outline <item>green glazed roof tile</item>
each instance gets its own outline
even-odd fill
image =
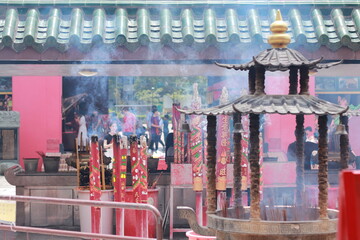
[[[318,9],[314,9],[312,12],[312,21],[314,25],[314,30],[318,40],[320,44],[324,44],[329,41],[329,37],[327,34],[327,29],[325,25],[321,11]]]
[[[262,41],[262,36],[260,18],[257,11],[254,9],[250,9],[248,12],[248,24],[250,35],[254,40],[259,42]]]
[[[181,26],[182,36],[183,40],[186,45],[192,45],[194,41],[194,23],[193,14],[191,10],[190,9],[186,9],[182,12],[181,17],[181,21],[182,25]]]
[[[139,41],[141,45],[148,45],[150,41],[150,18],[149,13],[147,9],[139,9],[137,12],[137,27],[138,41]],[[154,38],[153,39],[156,41]]]
[[[31,9],[27,14],[26,19],[24,33],[24,42],[26,46],[32,46],[33,43],[34,45],[34,38],[38,37],[37,36],[38,27],[39,19],[39,14],[37,10],[35,9]]]
[[[293,34],[297,44],[305,44],[307,36],[305,35],[305,31],[301,15],[298,9],[291,9],[289,14],[290,24],[292,26]]]
[[[217,36],[221,35],[220,34],[220,32],[217,32],[217,21],[214,10],[212,9],[206,9],[204,15],[204,31],[205,29],[204,37],[206,42],[213,45],[214,44],[215,44],[217,40]]]
[[[226,12],[226,22],[227,30],[229,38],[229,42],[234,42],[232,43],[238,42],[240,41],[239,30],[239,26],[238,17],[236,11],[233,9],[228,9]]]
[[[105,13],[104,9],[96,9],[94,12],[93,16],[92,27],[92,37],[94,42],[104,41],[106,39],[105,28],[106,24]]]
[[[333,19],[335,28],[340,39],[343,45],[348,46],[351,42],[351,37],[350,39],[348,28],[344,18],[343,13],[341,9],[334,9],[331,14],[332,18]]]
[[[359,34],[360,32],[360,9],[355,9],[353,10],[351,15],[355,25],[357,33]]]
[[[20,24],[17,24],[18,14],[18,12],[14,9],[10,9],[6,12],[5,21],[5,22],[2,35],[2,43],[6,46],[7,46],[11,47],[13,40],[14,38],[15,40],[15,35]]]
[[[72,9],[51,8],[46,10],[34,8],[27,9],[21,8],[10,8],[5,11],[0,11],[0,49],[7,47],[18,52],[30,47],[40,52],[53,48],[59,51],[66,51],[71,47],[75,47],[82,51],[90,51],[93,46],[102,45],[110,47],[121,46],[131,51],[135,50],[142,46],[152,45],[152,49],[157,49],[164,45],[180,49],[184,46],[189,46],[201,51],[211,45],[221,49],[232,47],[238,47],[244,49],[254,46],[268,49],[267,38],[270,33],[269,26],[274,20],[276,9],[260,10],[254,8],[243,10],[232,8],[186,8],[175,10],[171,8],[152,9],[148,8],[117,8],[110,11],[104,8],[82,8],[76,7]],[[331,12],[326,9],[317,8],[305,10],[298,8],[284,9],[283,10],[284,20],[289,24],[288,33],[291,37],[290,47],[294,48],[303,47],[311,51],[315,51],[323,45],[334,51],[342,47],[346,47],[355,51],[360,50],[360,8],[346,9],[335,8]]]
[[[51,45],[55,45],[59,35],[60,22],[61,20],[61,13],[59,9],[52,9],[48,20],[48,25],[45,27],[44,25],[43,30],[47,29],[46,30],[46,34],[45,36],[45,31],[42,32],[43,38],[46,39],[47,43]]]
[[[170,10],[168,9],[161,9],[160,14],[160,21],[161,23],[159,27],[160,29],[160,39],[162,44],[166,45],[170,43],[172,39],[172,15]]]
[[[69,39],[69,43],[81,42],[80,41],[81,37],[82,39],[83,22],[83,18],[84,18],[82,9],[76,8],[72,10],[71,15],[70,26]],[[66,34],[64,37],[65,40],[66,36]]]
[[[126,10],[121,8],[120,8],[115,11],[114,28],[115,39],[116,43],[120,45],[124,45],[126,42],[127,37],[128,39],[128,15]]]

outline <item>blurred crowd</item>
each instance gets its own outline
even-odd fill
[[[129,137],[132,135],[136,135],[139,139],[142,135],[146,137],[150,152],[156,152],[160,150],[159,145],[163,146],[161,150],[165,150],[165,140],[169,133],[169,124],[171,119],[169,114],[164,114],[162,117],[158,109],[154,104],[146,115],[145,119],[139,119],[129,107],[124,107],[121,109],[121,113],[112,112],[109,114],[99,114],[98,110],[88,114],[86,114],[75,112],[72,120],[65,123],[66,126],[74,131],[77,137],[77,143],[80,148],[85,148],[89,142],[89,138],[93,135],[97,135],[101,141],[103,139],[105,149],[112,149],[112,136],[116,134],[123,136]]]

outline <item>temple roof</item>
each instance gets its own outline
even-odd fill
[[[245,114],[253,113],[256,114],[291,114],[295,115],[300,114],[309,115],[313,114],[318,115],[333,115],[340,114],[346,111],[347,108],[318,98],[310,95],[245,95],[227,104],[205,109],[193,110],[185,110],[179,109],[179,112],[190,115],[194,114],[197,115],[231,115],[236,111]]]
[[[7,47],[19,52],[31,47],[42,53],[49,48],[54,48],[61,52],[65,52],[71,47],[75,47],[84,52],[103,45],[116,48],[120,46],[132,51],[144,46],[154,49],[165,46],[178,50],[190,47],[197,52],[212,46],[221,49],[248,49],[254,47],[262,49],[268,48],[267,37],[270,33],[269,26],[275,17],[275,9],[271,9],[268,5],[260,9],[247,7],[243,9],[239,4],[224,4],[213,8],[211,4],[198,5],[195,9],[184,5],[173,7],[177,4],[172,3],[167,6],[163,4],[158,4],[161,8],[156,7],[156,1],[146,7],[134,4],[127,7],[119,1],[118,8],[106,8],[110,1],[104,1],[102,7],[93,7],[97,4],[86,4],[82,7],[55,8],[61,1],[47,1],[49,6],[45,7],[38,1],[33,1],[35,6],[42,5],[38,8],[29,8],[30,1],[17,1],[13,0],[8,2],[22,2],[25,7],[12,7],[0,8],[0,50]],[[334,8],[330,12],[329,8],[294,8],[286,7],[282,11],[285,20],[288,24],[291,38],[289,48],[304,48],[309,51],[316,51],[323,45],[333,51],[345,46],[354,51],[360,50],[360,8]],[[71,5],[69,1],[62,1]],[[195,0],[190,4],[197,4]]]

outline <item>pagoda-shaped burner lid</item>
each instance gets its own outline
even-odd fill
[[[179,109],[179,112],[190,115],[231,115],[235,112],[239,112],[243,114],[247,114],[251,113],[258,114],[289,114],[296,115],[300,114],[307,115],[333,115],[342,114],[346,112],[348,108],[308,95],[261,95],[257,96],[253,95],[245,95],[229,103],[213,107],[202,109],[197,109],[187,110]]]
[[[273,48],[268,49],[253,57],[253,61],[246,64],[239,65],[217,64],[222,67],[238,70],[256,70],[249,74],[249,85],[255,83],[252,87],[254,92],[249,95],[244,95],[228,103],[224,103],[218,106],[202,109],[193,109],[189,110],[179,109],[180,113],[192,115],[230,115],[236,112],[244,114],[281,114],[304,115],[328,115],[345,114],[348,108],[323,100],[317,98],[308,94],[308,70],[316,68],[327,68],[341,63],[342,61],[325,64],[318,64],[323,59],[313,60],[311,61],[307,59],[298,51],[288,48],[287,45],[290,41],[290,37],[286,33],[287,27],[286,23],[282,20],[279,10],[276,20],[271,26],[271,30],[274,34],[269,37],[269,42]],[[291,67],[296,68],[292,70],[298,71],[301,68],[305,68],[305,71],[299,71],[300,75],[305,80],[300,83],[300,90],[299,95],[297,92],[286,95],[266,95],[264,91],[265,75],[264,71],[281,71],[290,70]],[[295,81],[290,82],[300,81],[296,76]],[[260,93],[256,92],[258,88]],[[259,66],[259,69],[254,68]]]

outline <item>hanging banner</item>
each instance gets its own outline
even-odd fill
[[[147,145],[145,136],[141,136],[140,141],[140,189],[141,193],[140,200],[141,203],[147,203],[148,197],[148,175],[147,156]]]
[[[190,143],[190,154],[187,155],[192,159],[187,161],[192,162],[193,189],[195,191],[203,191],[203,187],[202,170],[203,166],[202,141],[202,133],[201,128],[202,116],[192,115],[190,123],[191,128]],[[201,109],[201,99],[198,94],[198,86],[196,82],[193,86],[193,97],[191,105],[191,109]]]
[[[121,162],[120,167],[120,183],[119,183],[121,191],[120,198],[120,202],[125,202],[126,181],[127,164],[128,154],[128,140],[126,136],[124,136],[121,138],[120,147]]]
[[[180,163],[181,161],[181,134],[179,126],[180,126],[180,112],[176,109],[180,108],[180,104],[173,104],[172,111],[172,121],[173,131],[174,149],[174,163]]]
[[[224,191],[226,190],[227,168],[227,163],[229,162],[230,154],[230,120],[229,116],[225,115],[218,115],[217,132],[217,151],[216,174],[216,190]],[[220,105],[228,103],[228,92],[225,86],[222,90],[222,93],[220,97]]]
[[[114,197],[114,201],[119,202],[120,202],[121,189],[120,186],[120,167],[121,163],[120,148],[120,140],[119,140],[117,135],[114,135],[112,142],[113,142],[113,155],[114,159],[113,166],[113,177]]]
[[[113,143],[114,160],[113,169],[113,175],[114,197],[114,201],[119,202],[125,202],[126,178],[126,171],[127,149],[127,139],[125,136],[125,143],[123,142],[124,138],[120,140],[119,136],[114,136]],[[115,209],[116,215],[116,231],[117,235],[124,236],[124,209]],[[125,158],[125,173],[124,168],[123,164]]]
[[[140,139],[140,186],[139,186],[141,194],[140,197],[140,202],[146,204],[148,200],[148,177],[147,156],[147,145],[145,136],[141,136]],[[143,237],[148,237],[148,218],[147,211],[142,210],[141,213],[141,225],[142,223],[141,232],[142,230],[141,235]]]
[[[101,199],[101,193],[100,170],[100,164],[99,151],[98,140],[97,136],[93,136],[91,139],[90,160],[89,164],[90,170],[89,182],[90,188],[90,200],[100,201]],[[101,211],[100,207],[91,207],[91,229],[92,233],[100,233],[100,225]]]
[[[138,138],[135,136],[130,136],[130,147],[131,169],[132,176],[133,196],[133,201],[136,203],[147,203],[147,159],[146,150],[147,150],[146,143],[145,139],[140,146],[140,154],[138,147]],[[148,230],[147,223],[147,217],[146,212],[142,210],[135,211],[136,217],[136,222],[142,226],[136,229],[135,236],[143,237],[147,237],[148,233],[147,228]],[[145,147],[143,145],[145,140]]]
[[[138,146],[137,137],[135,136],[131,136],[130,139],[130,152],[131,166],[133,194],[133,198],[135,203],[139,203],[141,202],[140,197],[141,193],[140,180],[141,180],[140,175],[140,169],[141,171],[140,164],[140,160],[138,152]]]

